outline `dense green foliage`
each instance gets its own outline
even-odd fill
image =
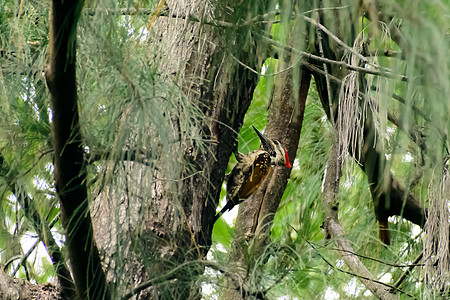
[[[211,142],[203,139],[199,123],[205,117],[202,105],[193,101],[183,87],[189,80],[181,74],[164,74],[163,70],[172,63],[164,48],[149,37],[147,27],[150,15],[146,13],[125,16],[107,12],[132,7],[152,10],[156,4],[145,1],[88,1],[79,22],[77,55],[80,120],[88,165],[88,187],[93,199],[103,191],[120,206],[126,179],[117,176],[126,169],[121,163],[140,155],[140,162],[149,167],[145,172],[158,174],[158,180],[174,181],[198,171],[195,164],[184,160],[185,149],[205,154]],[[55,279],[55,271],[42,244],[44,226],[50,226],[59,248],[65,253],[64,234],[58,218],[59,208],[53,178],[50,105],[44,76],[48,43],[48,26],[49,5],[47,1],[5,1],[0,10],[0,263],[10,275],[41,284]],[[407,46],[399,47],[383,19],[374,29],[371,11],[359,19],[360,43],[371,62],[392,71],[392,77],[382,73],[364,75],[369,90],[362,91],[374,115],[380,145],[384,148],[390,172],[427,208],[432,193],[446,182],[443,175],[448,171],[449,152],[450,78],[449,63],[450,5],[445,1],[418,1],[382,1],[382,14],[393,14],[391,22],[401,27]],[[373,297],[354,275],[350,274],[332,243],[323,239],[322,188],[334,132],[320,101],[316,86],[312,84],[308,96],[301,136],[291,175],[273,224],[270,243],[249,274],[249,284],[267,292],[268,299],[339,299]],[[424,248],[424,230],[399,216],[390,217],[392,246],[386,247],[379,242],[373,204],[366,175],[350,156],[345,161],[339,194],[339,220],[355,251],[368,268],[381,281],[393,286]],[[264,69],[239,136],[239,151],[246,153],[259,147],[259,141],[251,126],[264,129],[275,81],[273,74],[279,72],[277,59],[269,58],[264,63]],[[292,27],[299,29],[294,45],[307,53],[311,46],[304,41],[314,33],[306,31],[306,5],[296,4],[292,10],[281,5],[279,13],[270,15],[270,21],[276,23],[269,31],[276,42],[286,44]],[[208,259],[225,267],[235,226],[221,218],[215,225]],[[429,299],[423,265],[414,268],[400,287],[404,298]],[[203,288],[205,298],[216,298],[221,288],[222,278],[217,270],[208,268],[195,282]],[[152,196],[149,187],[150,176],[144,175],[134,188]],[[259,37],[250,25],[246,36],[241,38],[246,41]],[[171,192],[175,200],[181,193],[179,185],[174,182]],[[138,246],[139,232],[132,232],[131,242]],[[448,205],[449,190],[438,199]],[[116,265],[123,263],[122,251],[117,251]],[[141,261],[150,263],[153,258],[143,252]],[[323,1],[326,7],[337,7],[336,1]],[[228,168],[228,173],[237,161],[232,155]],[[225,182],[219,207],[225,203]],[[184,149],[173,145],[183,139]],[[240,45],[233,50],[239,58]],[[361,45],[350,45],[360,52]],[[255,7],[257,13],[267,6]],[[315,1],[306,1],[314,9]],[[390,51],[396,55],[382,55]]]

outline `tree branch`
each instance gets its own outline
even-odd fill
[[[260,257],[270,238],[270,224],[278,207],[290,174],[290,168],[274,168],[256,192],[246,201],[240,205],[233,238],[228,264],[230,271],[240,274],[245,278],[248,273],[254,266],[255,259],[249,259],[245,253],[251,252],[253,257]],[[286,147],[290,159],[294,159],[298,146],[306,99],[308,93],[311,76],[307,70],[302,70],[299,65],[275,77],[278,83],[271,104],[265,133],[268,137],[277,139]],[[225,286],[219,299],[239,299],[243,296],[230,284],[225,281]],[[301,72],[301,81],[298,94],[294,93],[292,77],[294,72]],[[286,61],[282,59],[280,63],[280,68],[285,70]],[[299,57],[290,56],[293,62]]]
[[[406,133],[412,141],[418,145],[421,149],[425,146],[421,140],[424,136],[421,132],[413,128],[411,129],[406,128],[395,116],[388,112],[388,119],[395,125]],[[326,77],[340,88],[342,84],[342,80],[332,75],[327,73],[323,70],[314,65],[307,62],[303,62],[302,65],[309,70],[315,75],[316,79],[320,76]],[[392,98],[406,105],[406,100],[399,96],[395,94],[392,94]],[[428,121],[428,118],[413,104],[412,109]],[[321,101],[327,115],[330,113],[329,108],[330,104],[324,105],[323,101]],[[360,91],[359,96],[363,98],[366,95]],[[377,91],[376,86],[371,86],[371,90]],[[329,97],[329,93],[327,93],[327,97]],[[330,123],[332,120],[330,118]]]
[[[98,251],[93,239],[93,232],[88,202],[86,182],[86,169],[84,165],[84,153],[80,128],[77,101],[76,76],[76,36],[77,22],[80,17],[83,1],[71,1],[53,0],[50,18],[49,64],[45,74],[50,94],[53,117],[52,127],[53,131],[54,161],[54,169],[55,184],[61,206],[61,221],[66,232],[68,253],[70,258],[76,291],[79,298],[101,299],[109,298],[105,276],[102,269]]]
[[[163,9],[158,12],[154,9],[145,8],[141,8],[137,9],[133,7],[129,8],[111,9],[104,9],[94,8],[96,9],[89,8],[85,10],[89,16],[94,16],[97,14],[102,13],[120,15],[151,15],[155,14],[156,17],[165,17],[181,19],[213,26],[217,26],[229,28],[232,27],[237,27],[239,26],[225,21],[218,20],[208,21],[205,19],[200,18],[194,15],[170,14],[168,9]]]
[[[337,267],[327,260],[311,243],[307,241],[309,245],[313,248],[323,261],[332,268],[340,272],[366,280],[373,281],[371,282],[377,283],[390,288],[393,291],[397,291],[402,293],[410,297],[415,299],[415,297],[407,293],[395,286],[390,285],[385,283],[378,280],[374,280],[370,278],[364,277],[354,273],[344,270],[340,269],[342,268]],[[337,251],[342,251],[347,252],[349,251],[340,249]]]
[[[423,256],[423,251],[414,261],[402,275],[396,282],[395,281],[394,287],[398,289],[401,284],[407,277],[410,274],[414,267],[419,265],[419,261],[422,260]]]
[[[305,57],[324,63],[334,64],[350,70],[376,75],[383,76],[390,78],[399,78],[403,81],[407,81],[407,77],[403,75],[399,75],[393,74],[390,70],[374,64],[365,57],[347,45],[323,25],[313,19],[303,15],[304,19],[312,24],[328,35],[342,47],[356,56],[370,66],[379,70],[380,71],[355,66],[348,64],[343,61],[336,61],[314,55],[310,53],[299,50],[293,47],[286,46],[263,35],[263,37],[278,47],[282,48],[285,50],[293,51],[298,53]],[[194,16],[183,16],[175,15],[170,17],[188,19],[194,22],[200,22],[203,24],[225,27],[236,27],[237,25],[221,21],[216,21],[212,23],[205,20],[201,20]],[[123,9],[108,11],[110,13],[126,15],[131,15],[138,14],[149,15],[154,13],[154,11],[150,9],[137,9],[132,8],[128,9]],[[97,9],[88,9],[88,14],[92,16],[99,12],[104,11]],[[168,16],[167,11],[165,10],[158,13],[158,16]],[[250,21],[248,21],[239,26],[248,26]],[[386,55],[391,54],[391,52],[385,51]],[[258,16],[254,18],[260,18],[265,16]],[[134,92],[135,90],[131,84],[131,86]],[[257,72],[250,68],[253,72]],[[127,82],[131,82],[128,79]],[[272,14],[267,14],[268,16]]]
[[[294,94],[295,88],[291,85],[296,84],[290,79],[294,77],[292,71],[282,75],[277,78],[278,82],[275,87],[273,98],[269,113],[267,125],[265,131],[267,136],[278,140],[286,147],[290,160],[293,161],[296,157],[301,131],[306,101],[310,85],[311,75],[309,71],[304,69],[300,69],[301,73],[299,83],[298,94]],[[264,184],[255,192],[254,199],[260,199],[260,206],[257,206],[257,219],[252,229],[252,235],[255,235],[251,251],[255,257],[260,257],[266,247],[270,242],[270,236],[271,224],[274,216],[278,208],[289,178],[291,173],[291,169],[282,167],[273,170],[266,180]]]
[[[20,256],[16,256],[12,258],[9,260],[8,261],[3,268],[5,271],[7,267],[7,266],[15,260],[20,259],[19,263],[18,264],[19,267],[13,271],[12,276],[15,276],[16,272],[18,271],[20,267],[23,263],[31,254],[37,247],[42,240],[39,238],[33,245],[24,255]],[[48,226],[50,229],[53,228],[54,224],[59,220],[59,214],[55,216],[55,217],[50,223]],[[70,279],[71,280],[72,280],[71,276]]]
[[[299,54],[304,57],[308,60],[313,60],[321,63],[325,63],[335,65],[343,68],[349,70],[357,71],[357,72],[369,74],[376,75],[384,77],[398,79],[402,81],[408,81],[407,77],[403,75],[395,74],[390,71],[379,71],[363,67],[355,66],[347,63],[343,61],[335,60],[318,56],[311,53],[296,49],[296,48],[282,44],[279,42],[272,39],[264,34],[261,34],[262,38],[273,45],[284,50]]]
[[[151,156],[151,153],[140,149],[124,151],[118,158],[114,156],[113,150],[102,150],[94,149],[89,153],[85,153],[86,161],[87,164],[91,164],[97,161],[105,161],[112,160],[116,161],[118,160],[127,161],[131,161],[141,163],[144,165],[149,166],[157,167],[152,164],[150,160]]]
[[[356,139],[362,139],[364,144],[360,149],[364,149],[364,153],[359,153],[358,148],[355,153],[350,152],[354,158],[358,158],[358,164],[361,168],[368,176],[368,180],[374,200],[382,204],[375,204],[377,220],[386,222],[389,216],[398,215],[422,227],[423,227],[426,217],[426,210],[416,198],[408,192],[405,196],[406,191],[400,184],[400,183],[389,171],[389,176],[384,176],[384,170],[381,165],[381,161],[385,161],[386,159],[380,147],[376,147],[376,141],[379,141],[372,119],[373,117],[371,112],[368,108],[365,113],[364,130],[362,137],[357,136]],[[324,83],[325,77],[322,70],[313,65],[308,64],[307,67],[313,71],[322,105],[329,118],[335,118],[330,115],[327,91]],[[342,81],[338,78],[330,75],[329,78],[332,79],[334,86],[331,87],[335,90],[338,90]],[[376,189],[379,185],[379,179],[387,180],[382,189]],[[389,199],[388,205],[385,205],[385,199]]]
[[[349,242],[346,238],[343,230],[338,220],[338,211],[339,203],[337,199],[337,194],[339,190],[339,185],[342,169],[342,158],[340,149],[345,146],[340,144],[337,131],[335,134],[335,140],[331,149],[324,184],[322,200],[322,204],[324,213],[324,219],[323,226],[327,238],[331,238],[338,249],[345,250],[340,252],[342,258],[353,274],[357,276],[360,280],[375,296],[381,299],[399,299],[399,297],[391,293],[389,289],[383,284],[377,281],[376,279],[362,263],[356,255],[350,254],[354,252]]]

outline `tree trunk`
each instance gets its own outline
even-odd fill
[[[142,286],[129,292],[127,297],[136,294],[139,299],[199,299],[199,286],[193,284],[204,268],[200,262],[204,260],[211,245],[212,227],[221,188],[229,158],[236,146],[237,133],[241,128],[245,114],[250,104],[258,78],[250,68],[258,70],[261,59],[252,54],[257,52],[256,46],[247,39],[248,26],[230,26],[225,29],[190,21],[188,16],[196,16],[200,19],[207,19],[210,14],[227,14],[231,12],[213,11],[202,1],[190,2],[189,6],[183,7],[168,0],[169,11],[166,15],[179,17],[159,17],[150,27],[150,52],[160,53],[165,59],[159,70],[168,83],[175,82],[201,111],[203,117],[193,121],[196,125],[185,131],[182,126],[187,121],[180,117],[170,120],[177,125],[171,137],[175,140],[170,149],[159,154],[154,153],[154,164],[147,166],[137,162],[127,162],[119,169],[114,163],[109,166],[114,171],[117,184],[103,189],[93,205],[95,213],[95,235],[106,257],[117,257],[122,263],[108,261],[111,275],[119,266],[124,273],[118,278],[109,278],[121,286]],[[167,178],[164,167],[176,161],[177,178]],[[241,14],[250,4],[245,1],[234,6],[234,14]],[[133,128],[132,118],[124,118],[124,124]],[[229,18],[234,22],[241,21],[241,17],[232,14]],[[177,266],[184,266],[176,272],[170,272]],[[164,156],[164,152],[170,153],[171,157]],[[128,128],[132,134],[138,131]]]

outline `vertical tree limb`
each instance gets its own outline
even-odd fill
[[[368,108],[365,112],[364,128],[362,136],[356,135],[354,143],[358,145],[360,138],[363,142],[361,150],[355,148],[355,151],[348,150],[353,157],[358,158],[358,164],[367,175],[370,186],[373,199],[382,204],[376,207],[376,211],[377,219],[386,222],[389,216],[397,215],[401,216],[405,219],[423,227],[425,223],[427,212],[421,203],[410,193],[405,190],[397,179],[395,179],[390,171],[385,177],[378,177],[378,172],[385,172],[380,167],[380,163],[386,160],[381,147],[377,147],[376,143],[379,139],[373,120],[372,112]],[[324,83],[325,79],[324,75],[319,72],[313,71],[314,76],[318,90],[318,93],[325,111],[330,119],[330,112],[327,97],[327,91]],[[335,96],[340,87],[336,82],[332,82],[332,92]],[[386,180],[382,188],[378,187],[380,179]],[[389,205],[385,206],[385,199],[389,199]]]
[[[327,237],[332,239],[337,249],[340,249],[339,253],[346,264],[352,272],[358,275],[360,280],[374,295],[380,299],[400,299],[397,295],[391,293],[387,287],[375,281],[376,279],[364,265],[357,256],[351,253],[355,253],[349,242],[345,237],[345,234],[338,220],[338,212],[339,202],[337,197],[342,169],[342,160],[340,148],[344,145],[340,145],[337,132],[330,154],[325,179],[322,199],[322,203],[324,214],[324,218],[323,227]]]
[[[296,156],[301,132],[305,107],[311,79],[311,73],[302,67],[300,77],[298,91],[298,95],[294,94],[297,89],[292,86],[296,77],[290,72],[281,75],[279,79],[280,84],[275,88],[275,92],[273,103],[278,103],[276,108],[269,111],[268,123],[265,132],[270,138],[279,139],[282,144],[286,147],[292,165]],[[267,184],[256,193],[255,197],[262,199],[261,205],[258,213],[258,217],[256,225],[254,243],[252,251],[255,257],[259,257],[263,252],[270,241],[271,224],[278,208],[292,170],[283,167],[273,171],[266,180]],[[279,95],[275,94],[279,89]]]
[[[363,130],[362,134],[357,134],[352,141],[354,145],[362,142],[361,149],[353,149],[348,145],[349,151],[358,162],[363,171],[367,174],[375,210],[375,214],[380,226],[380,236],[385,243],[389,243],[388,216],[398,215],[422,227],[425,223],[426,211],[419,201],[401,186],[398,180],[393,177],[386,162],[384,151],[377,141],[379,141],[379,136],[375,128],[372,111],[367,108],[364,111]],[[341,80],[340,82],[332,81],[327,87],[327,81],[321,65],[317,65],[317,70],[313,71],[319,96],[323,107],[331,123],[335,121],[339,113],[337,107],[340,89],[342,84],[342,80],[347,74],[341,70],[331,68],[332,77]],[[323,52],[326,58],[334,60],[342,60],[342,54],[338,48],[333,47],[334,44],[327,35],[322,40]],[[337,26],[333,20],[325,24],[332,29]],[[356,36],[351,39],[352,44]],[[315,50],[320,53],[320,48]],[[358,105],[364,106],[362,102]],[[326,19],[323,15],[322,18]]]
[[[76,71],[76,34],[77,22],[81,12],[83,1],[52,0],[50,27],[49,63],[46,72],[46,79],[50,92],[53,117],[52,121],[54,156],[54,170],[55,184],[61,206],[61,220],[66,232],[68,252],[72,268],[76,291],[79,298],[98,299],[110,298],[107,292],[106,280],[101,266],[98,251],[93,239],[93,232],[87,197],[86,176],[86,170],[84,164],[83,147],[79,121],[79,114],[77,104]]]
[[[240,205],[238,216],[236,220],[234,235],[229,256],[228,270],[246,279],[248,274],[270,241],[270,225],[277,210],[292,170],[282,167],[273,169],[259,189],[246,201]],[[308,71],[295,68],[300,73],[300,85],[297,96],[294,92],[293,71],[283,73],[279,76],[274,98],[270,109],[268,123],[264,133],[270,138],[277,139],[286,147],[290,160],[295,158],[301,131],[306,100],[309,88],[311,76]],[[259,291],[248,291],[245,286],[236,287],[234,281],[226,279],[224,288],[219,299],[241,299],[247,293],[256,293]],[[284,62],[280,62],[281,68],[283,69]]]

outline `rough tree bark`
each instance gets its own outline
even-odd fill
[[[154,173],[148,177],[159,175],[156,170],[132,162],[126,166],[127,170],[119,176],[126,176],[131,188],[122,190],[129,203],[143,203],[137,208],[123,207],[137,212],[137,220],[125,219],[107,221],[115,214],[108,217],[97,216],[94,221],[96,238],[109,256],[114,256],[115,248],[111,246],[111,233],[118,229],[114,224],[126,229],[122,233],[128,235],[120,244],[136,243],[139,238],[141,246],[130,253],[127,262],[131,265],[127,271],[128,279],[139,273],[135,282],[128,282],[127,286],[146,286],[145,290],[132,290],[127,297],[137,293],[137,298],[195,299],[200,297],[198,286],[192,283],[203,270],[203,264],[188,263],[204,259],[210,246],[214,218],[222,184],[229,158],[236,146],[235,142],[246,112],[250,104],[258,78],[256,74],[242,64],[256,70],[260,69],[260,58],[254,53],[265,53],[264,43],[255,44],[247,38],[252,25],[236,26],[247,18],[262,12],[248,10],[254,7],[263,10],[264,2],[241,1],[236,3],[223,2],[214,12],[204,1],[192,1],[186,6],[181,6],[175,1],[167,1],[170,17],[160,16],[150,27],[151,43],[157,44],[160,55],[167,58],[159,70],[169,81],[176,82],[201,110],[205,117],[198,121],[201,139],[209,142],[207,151],[198,151],[183,142],[189,138],[190,132],[177,132],[181,140],[173,146],[183,150],[182,157],[173,157],[182,164],[179,180],[151,180],[142,185],[143,173]],[[221,28],[189,21],[187,16],[195,16],[199,19],[207,19],[211,14],[226,19],[231,25]],[[96,213],[113,212],[118,207],[111,207],[107,199],[113,195],[106,192],[96,200]],[[162,274],[172,274],[163,282],[149,286],[144,283]],[[151,254],[151,260],[145,264],[138,260],[140,251]],[[173,274],[174,266],[186,265]],[[136,187],[145,186],[149,189],[138,191]],[[162,159],[156,165],[165,163]],[[122,197],[119,192],[114,196]]]
[[[61,290],[58,286],[48,283],[36,285],[24,280],[16,278],[12,278],[5,273],[1,267],[0,270],[0,292],[1,290],[0,299],[3,300],[17,299],[24,300],[33,300],[37,299],[46,300],[52,300],[59,299],[63,300],[68,299],[74,299],[72,298],[67,298],[62,296]]]

